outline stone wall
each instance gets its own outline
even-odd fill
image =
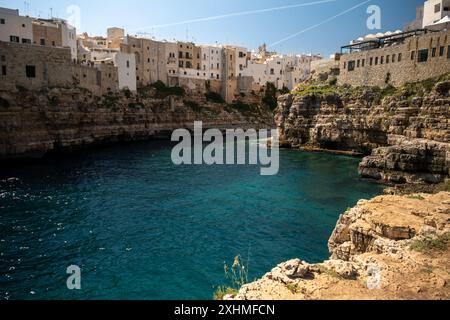
[[[72,81],[70,49],[62,48],[54,48],[24,44],[20,44],[0,42],[0,55],[2,59],[1,65],[6,67],[6,75],[2,75],[2,80],[0,83],[0,90],[15,90],[17,85],[23,87],[30,89],[41,89],[42,87],[61,86],[69,86]]]
[[[118,91],[118,75],[117,68],[112,65],[107,64],[95,66],[75,64],[72,62],[70,48],[60,48],[22,44],[0,42],[0,65],[5,68],[6,75],[3,75],[3,70],[0,70],[0,90],[9,91],[14,91],[18,88],[22,87],[29,90],[38,90],[55,87],[69,87],[78,86],[88,90],[97,95],[102,95],[109,91]]]
[[[348,84],[354,86],[385,86],[389,84],[396,86],[400,86],[406,83],[420,81],[431,78],[437,77],[450,71],[450,31],[442,31],[440,32],[434,32],[419,36],[407,38],[402,44],[394,45],[382,48],[343,55],[340,61],[340,75],[338,79],[338,85]],[[419,62],[418,58],[421,50],[428,50],[428,57],[426,62]],[[354,71],[349,71],[352,65],[354,65]]]

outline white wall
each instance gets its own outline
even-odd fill
[[[76,28],[72,26],[65,22],[60,22],[62,23],[59,23],[61,29],[62,35],[62,43],[63,47],[68,47],[71,49],[71,53],[72,59],[77,59],[77,45],[76,32]]]
[[[201,46],[201,72],[205,79],[217,79],[221,80],[223,71],[223,51],[221,47],[215,46]]]
[[[123,89],[127,88],[131,91],[137,91],[136,74],[136,63],[134,54],[130,54],[119,52],[117,52],[114,57],[114,62],[118,69],[119,89]]]
[[[0,25],[0,41],[10,42],[10,37],[13,36],[19,37],[19,42],[22,43],[25,41],[33,44],[33,38],[32,19],[28,17],[19,16],[19,11],[5,8],[0,8],[0,20],[3,19],[5,23]]]
[[[450,14],[450,11],[448,10],[450,6],[450,0],[429,0],[425,2],[424,6],[424,10],[423,23],[422,27],[425,27],[433,24],[440,20],[444,17]],[[440,9],[437,13],[435,9],[436,5],[440,5]]]

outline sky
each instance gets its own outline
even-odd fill
[[[373,33],[392,31],[403,28],[405,24],[415,19],[416,7],[423,4],[424,0],[249,0],[227,0],[223,1],[211,0],[131,0],[123,1],[107,0],[0,0],[0,7],[19,9],[21,14],[44,18],[55,17],[67,19],[75,17],[81,28],[77,32],[87,32],[91,35],[105,35],[107,28],[113,26],[125,28],[127,34],[151,37],[160,40],[169,40],[192,41],[199,44],[233,44],[255,49],[263,43],[269,44],[271,50],[281,53],[320,53],[326,56],[340,51],[340,47],[361,36]],[[367,21],[370,15],[366,12],[371,5],[380,6],[381,29],[370,30],[367,26]],[[80,11],[79,15],[73,13]]]

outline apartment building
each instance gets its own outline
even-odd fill
[[[4,8],[0,8],[0,41],[17,43],[28,44],[33,44],[33,39],[32,18],[19,15],[19,10],[16,10]]]
[[[274,84],[279,89],[287,88],[291,90],[295,87],[296,84],[304,80],[309,76],[311,69],[311,62],[322,59],[322,57],[318,55],[279,55],[275,54],[270,56],[265,56],[265,60],[261,58],[261,54],[256,54],[252,60],[248,62],[247,68],[243,71],[242,75],[253,77],[254,82],[262,86],[270,82]]]

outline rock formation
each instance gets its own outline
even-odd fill
[[[372,156],[367,158],[361,163],[360,170],[362,175],[387,183],[423,182],[434,183],[441,182],[449,176],[450,148],[450,128],[449,124],[450,108],[449,82],[438,82],[430,92],[410,92],[405,88],[390,92],[386,89],[368,88],[312,87],[296,93],[280,97],[275,118],[280,133],[281,145],[286,147],[313,150],[337,150],[368,155],[373,152]]]
[[[239,110],[240,105],[229,105],[207,101],[204,96],[195,96],[183,97],[179,96],[157,97],[153,94],[145,95],[137,95],[126,93],[97,97],[82,89],[55,88],[44,92],[0,92],[0,160],[27,157],[40,157],[49,152],[63,150],[70,150],[108,142],[145,140],[159,137],[170,138],[171,131],[181,128],[192,128],[195,120],[202,120],[205,128],[267,128],[273,128],[273,114],[269,109],[255,104],[247,105],[245,110]]]
[[[307,299],[450,299],[450,193],[443,192],[435,195],[420,194],[411,196],[381,196],[369,201],[364,200],[341,216],[329,241],[330,259],[322,263],[312,264],[296,259],[279,265],[260,280],[242,287],[238,295],[226,298],[240,300]]]

